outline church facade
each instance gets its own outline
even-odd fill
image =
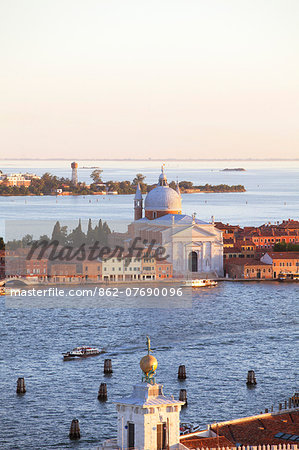
[[[150,242],[154,241],[165,248],[167,258],[173,265],[174,276],[181,276],[190,278],[223,276],[223,244],[222,231],[217,229],[213,222],[209,223],[196,218],[194,213],[192,216],[182,214],[182,199],[178,184],[175,190],[168,185],[166,174],[162,165],[162,172],[159,178],[157,186],[146,195],[144,205],[140,187],[138,184],[134,201],[134,221],[129,227],[129,232],[132,238],[138,236]]]

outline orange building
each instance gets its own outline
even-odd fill
[[[245,260],[237,259],[229,261],[225,265],[225,272],[230,278],[245,279],[273,279],[273,272],[272,265],[260,261],[249,259]]]
[[[17,277],[34,278],[40,281],[44,281],[47,279],[48,269],[48,261],[46,258],[38,259],[31,259],[27,260],[25,256],[20,255],[14,252],[8,252],[5,259],[6,277]]]
[[[294,230],[282,229],[272,226],[267,227],[259,228],[249,234],[254,244],[256,245],[257,249],[272,249],[276,243],[299,244],[299,230]]]
[[[102,262],[98,261],[92,261],[86,260],[82,262],[81,269],[82,275],[85,281],[92,281],[94,282],[103,280],[102,279]]]
[[[82,274],[77,272],[77,265],[72,263],[54,263],[49,265],[48,274],[48,282],[62,283],[79,282],[82,278]]]
[[[169,262],[165,260],[166,261],[156,261],[155,267],[156,271],[156,278],[157,280],[169,278],[172,278],[173,274],[173,265]]]
[[[273,269],[273,278],[278,278],[280,274],[284,273],[285,274],[299,274],[299,252],[268,252],[261,257],[261,261],[271,265]]]

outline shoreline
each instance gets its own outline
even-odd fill
[[[130,285],[134,284],[139,285],[153,284],[157,285],[161,284],[166,285],[180,285],[179,287],[186,289],[208,289],[215,288],[218,286],[192,287],[181,286],[186,279],[170,278],[172,279],[140,280],[136,280],[104,281],[96,281],[94,282],[90,281],[86,282],[70,283],[48,282],[44,283],[36,282],[29,282],[27,285],[26,281],[20,280],[19,283],[23,283],[15,287],[13,283],[2,287],[9,289],[19,290],[38,286],[43,288],[56,286],[57,287],[71,288],[74,287],[104,287],[106,288],[124,285]],[[268,279],[256,278],[244,279],[246,278],[211,278],[211,280],[216,281],[220,283],[225,282],[248,282],[279,283],[299,283],[295,280],[287,280],[282,281],[277,278]],[[4,280],[0,280],[0,288],[1,286],[1,282]]]
[[[123,194],[112,194],[92,193],[86,194],[32,194],[0,194],[0,197],[77,197],[96,196],[109,197],[118,196],[122,196],[135,195],[135,193]],[[193,189],[195,190],[190,190],[181,192],[182,196],[183,194],[208,193],[214,194],[221,193],[243,193],[248,191],[246,189],[242,190],[222,190],[218,191],[206,190]],[[145,195],[147,194],[142,194]]]

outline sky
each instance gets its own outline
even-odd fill
[[[298,158],[299,124],[299,0],[40,0],[39,0],[0,0],[0,45],[1,59],[0,84],[0,158],[175,158]]]

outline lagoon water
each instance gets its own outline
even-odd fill
[[[269,168],[269,162],[249,162],[239,161],[221,162],[217,161],[203,162],[167,162],[166,171],[169,181],[178,179],[191,181],[195,184],[203,185],[207,183],[214,184],[244,185],[247,191],[243,193],[208,193],[186,194],[182,196],[182,203],[183,213],[188,214],[196,213],[198,218],[209,222],[214,215],[216,221],[220,221],[243,225],[259,225],[268,221],[274,222],[289,218],[299,219],[299,161],[273,162]],[[0,197],[0,235],[5,234],[5,220],[45,220],[76,221],[80,218],[85,221],[91,218],[96,222],[99,218],[112,221],[113,229],[121,231],[126,230],[126,224],[133,219],[133,195],[120,196],[76,196],[64,197],[60,196],[28,197]],[[81,161],[80,167],[95,166],[103,167],[103,180],[132,180],[139,171],[145,175],[147,183],[156,183],[160,172],[160,163],[152,161],[93,162]],[[0,168],[3,172],[13,172],[24,171],[33,172],[41,175],[47,171],[59,176],[70,177],[69,163],[62,161],[49,161],[49,168],[44,161],[39,161],[34,164],[27,161],[2,161]],[[89,183],[92,169],[79,168],[79,180]],[[224,167],[244,167],[246,172],[222,172]]]
[[[88,299],[76,299],[73,305],[45,298],[40,306],[27,308],[24,302],[11,305],[0,299],[1,320],[0,335],[0,449],[94,448],[102,439],[115,436],[116,416],[113,400],[130,394],[133,384],[140,381],[139,359],[145,354],[145,336],[149,334],[158,362],[157,379],[164,384],[164,391],[177,397],[181,388],[187,389],[189,403],[180,416],[183,422],[191,422],[205,427],[208,423],[257,413],[283,401],[299,389],[298,382],[299,286],[295,284],[271,283],[238,283],[222,282],[215,288],[198,290],[191,300],[184,301],[185,296],[172,304],[169,298],[159,298],[160,305],[150,299],[138,297],[127,303],[123,296],[117,304],[99,304],[89,306]],[[184,213],[197,212],[197,217],[208,221],[212,214],[216,219],[244,225],[299,217],[299,168],[275,165],[272,169],[265,167],[247,167],[247,163],[233,162],[232,166],[249,168],[245,173],[219,172],[229,163],[221,163],[221,167],[206,163],[210,167],[201,167],[199,162],[195,164],[185,163],[171,163],[167,171],[168,179],[187,179],[199,184],[210,183],[244,184],[248,192],[237,194],[199,194],[185,195],[183,199]],[[132,196],[97,198],[87,196],[65,198],[57,197],[0,197],[0,211],[3,226],[5,218],[24,222],[33,219],[75,220],[79,218],[114,219],[116,229],[132,218]],[[131,179],[138,171],[147,175],[149,182],[154,182],[159,172],[154,162],[126,165],[121,169],[114,163],[105,162],[104,179]],[[61,353],[77,345],[94,345],[107,348],[107,355],[75,361],[62,361]],[[74,416],[80,420],[82,440],[71,443],[68,438],[69,426]],[[101,381],[108,384],[108,403],[100,403],[97,399],[97,392]],[[25,376],[27,392],[22,398],[15,395],[16,381],[19,376]],[[258,385],[253,389],[246,389],[246,376],[249,369],[256,370]],[[111,377],[103,377],[103,361],[104,357],[111,357],[114,371]],[[177,381],[177,369],[180,364],[186,364],[188,379],[182,382]],[[52,162],[57,175],[68,174],[67,169]],[[44,167],[32,167],[33,171],[43,173]],[[9,166],[12,172],[18,171],[16,166]]]

